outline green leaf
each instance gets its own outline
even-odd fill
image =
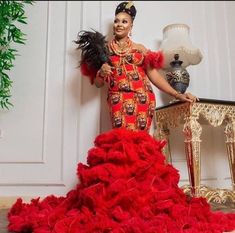
[[[25,21],[22,19],[18,19],[17,21],[24,24],[27,24],[26,21]]]
[[[15,58],[19,55],[17,50],[11,47],[16,43],[21,44],[25,44],[26,38],[26,34],[21,31],[16,25],[20,24],[27,24],[26,19],[27,21],[27,17],[25,14],[25,4],[31,4],[32,6],[35,1],[30,1],[26,0],[22,1],[14,1],[0,0],[0,107],[4,109],[9,109],[10,105],[12,108],[13,104],[8,100],[11,96],[11,89],[13,82],[10,78],[9,74],[5,72],[12,70],[10,69],[15,65],[13,65]]]

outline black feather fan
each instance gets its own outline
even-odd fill
[[[87,31],[83,30],[78,33],[78,39],[74,42],[78,45],[77,49],[81,49],[82,53],[81,54],[81,62],[79,63],[86,63],[89,68],[95,70],[99,70],[102,65],[107,62],[109,62],[109,58],[107,45],[107,41],[105,40],[105,36],[104,36],[99,32],[94,30],[92,31]]]

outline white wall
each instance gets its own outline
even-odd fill
[[[16,58],[15,65],[10,74],[13,81],[12,96],[11,100],[15,106],[8,111],[0,110],[0,196],[42,196],[54,193],[62,196],[77,183],[76,172],[77,161],[86,162],[86,152],[92,145],[95,137],[98,133],[111,129],[106,102],[106,88],[98,89],[90,85],[88,79],[81,77],[80,72],[76,67],[79,60],[79,55],[73,42],[76,38],[77,32],[83,29],[97,29],[110,38],[114,11],[120,1],[95,1],[91,2],[83,1],[49,1],[36,1],[33,6],[27,6],[26,11],[28,18],[28,24],[21,27],[27,35],[26,45],[17,46],[20,56]],[[176,23],[184,23],[190,25],[190,33],[193,44],[202,50],[204,58],[200,64],[187,68],[191,75],[190,85],[188,90],[200,97],[229,100],[235,100],[235,81],[232,75],[232,70],[235,65],[235,29],[233,25],[235,18],[235,2],[221,1],[200,1],[196,2],[188,1],[136,1],[137,15],[135,20],[132,39],[153,50],[157,50],[162,37],[162,30],[167,24]],[[223,133],[221,129],[211,129],[206,125],[203,134],[202,163],[207,165],[202,167],[203,182],[207,184],[222,187],[230,187],[229,171],[223,141]],[[172,139],[173,143],[172,148],[174,165],[179,168],[182,176],[182,183],[187,182],[187,172],[182,139],[173,134]],[[157,106],[164,104],[165,96],[156,89]]]

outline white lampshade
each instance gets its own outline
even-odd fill
[[[203,57],[199,49],[194,46],[193,45],[190,39],[189,34],[190,29],[188,25],[184,24],[170,24],[163,29],[163,40],[161,44],[159,49],[163,52],[165,60],[163,69],[168,69],[172,66],[170,66],[170,62],[174,60],[174,56],[175,54],[179,54],[179,60],[183,61],[182,66],[183,67],[185,68],[190,65],[195,65],[199,63],[202,59]]]

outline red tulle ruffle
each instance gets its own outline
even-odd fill
[[[115,129],[98,136],[95,140],[95,146],[88,151],[87,164],[78,163],[77,172],[80,183],[64,197],[49,196],[43,200],[35,199],[28,204],[23,203],[20,199],[13,205],[8,215],[9,223],[8,229],[13,232],[30,233],[144,233],[178,233],[182,232],[191,233],[220,233],[235,229],[235,215],[212,211],[204,198],[188,198],[178,186],[179,178],[179,173],[173,166],[165,164],[165,158],[161,151],[164,146],[164,142],[158,142],[145,132],[133,132],[122,129]]]
[[[149,65],[152,68],[159,69],[163,68],[164,62],[164,56],[162,52],[160,51],[155,52],[151,51],[148,51],[145,56],[144,63],[145,70]]]

